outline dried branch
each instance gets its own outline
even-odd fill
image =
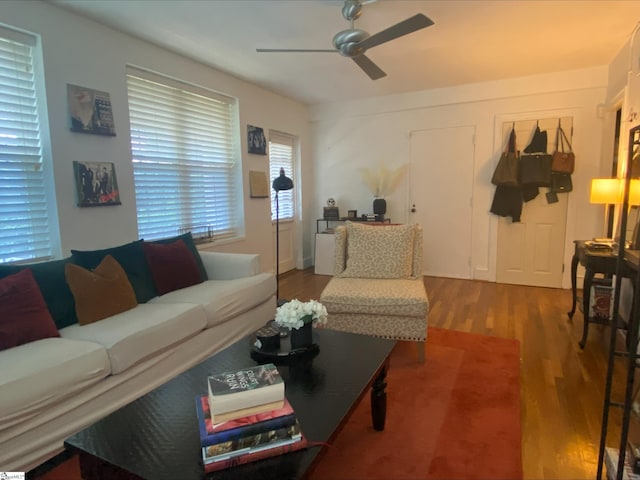
[[[375,197],[383,197],[392,193],[398,186],[409,166],[404,165],[394,170],[389,170],[385,165],[381,165],[377,169],[369,168],[362,168],[358,169],[362,176],[364,182]]]

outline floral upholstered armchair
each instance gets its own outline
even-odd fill
[[[334,275],[321,294],[320,301],[328,311],[327,328],[379,337],[417,342],[420,361],[424,361],[424,345],[427,335],[427,318],[429,303],[422,276],[422,229],[418,224],[378,226],[347,222],[345,226],[335,228],[335,256]]]

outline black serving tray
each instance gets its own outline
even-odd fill
[[[314,343],[305,348],[291,349],[289,337],[285,338],[281,338],[280,344],[280,348],[276,350],[266,350],[259,348],[252,344],[250,355],[252,359],[259,363],[273,363],[277,365],[288,365],[294,363],[309,361],[318,355],[320,351],[319,345]]]

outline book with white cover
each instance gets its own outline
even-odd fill
[[[229,412],[246,409],[265,404],[284,401],[284,382],[275,364],[270,363],[208,376],[208,395],[211,412],[214,416]]]

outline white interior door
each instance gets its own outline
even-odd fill
[[[562,283],[564,249],[568,196],[572,193],[559,193],[557,203],[548,203],[546,197],[549,188],[540,188],[538,196],[534,200],[524,203],[520,222],[512,223],[510,217],[500,217],[498,227],[496,282],[503,283],[560,288]],[[554,153],[556,132],[559,117],[534,120],[505,122],[502,127],[502,133],[505,145],[512,127],[515,125],[518,150],[522,151],[530,143],[537,121],[541,131],[547,130],[547,153]],[[562,117],[562,127],[571,142],[572,117]]]
[[[295,224],[293,220],[279,221],[279,273],[281,274],[294,269],[296,253],[294,237],[295,230],[294,228]],[[276,241],[276,223],[273,221],[274,262],[277,257],[275,250],[278,245]]]
[[[473,176],[474,156],[474,140],[475,128],[468,126],[415,131],[411,133],[410,199],[412,209],[411,222],[420,224],[424,231],[424,250],[423,271],[424,275],[467,279],[472,278],[471,256]]]

